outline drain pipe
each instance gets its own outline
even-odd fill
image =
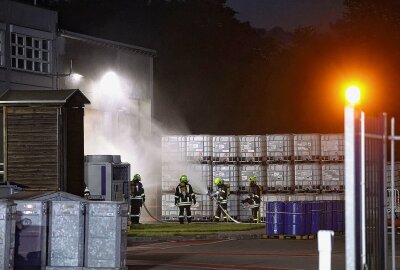
[[[330,230],[321,230],[319,231],[318,232],[318,241],[319,261],[319,270],[331,270],[331,255],[332,251],[333,241],[334,232]]]

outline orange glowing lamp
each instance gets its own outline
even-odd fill
[[[361,97],[361,91],[359,87],[354,85],[350,86],[346,89],[346,100],[353,106],[359,102]]]

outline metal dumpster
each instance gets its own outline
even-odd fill
[[[14,257],[15,261],[15,268],[20,270],[40,270],[42,266],[46,266],[46,245],[47,213],[47,203],[40,201],[17,201],[14,202],[17,204],[15,241],[15,253]]]
[[[128,204],[122,202],[100,201],[90,201],[87,206],[85,233],[85,253],[84,266],[89,268],[94,267],[104,267],[118,269],[126,269],[127,226],[127,222]]]
[[[0,200],[0,269],[9,270],[14,269],[14,258],[15,236],[15,221],[16,205],[12,201],[6,200]]]
[[[50,201],[49,206],[48,244],[48,261],[47,265],[51,267],[83,267],[84,241],[84,219],[85,203],[78,201]]]

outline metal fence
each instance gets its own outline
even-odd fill
[[[345,182],[346,190],[345,194],[346,214],[346,269],[386,269],[387,240],[386,199],[386,142],[387,138],[386,113],[376,117],[366,117],[364,112],[354,110],[354,107],[346,107],[345,112]]]

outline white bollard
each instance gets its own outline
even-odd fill
[[[321,230],[319,231],[318,232],[318,241],[319,261],[319,270],[331,270],[331,255],[333,243],[333,240],[334,232],[330,230]]]

